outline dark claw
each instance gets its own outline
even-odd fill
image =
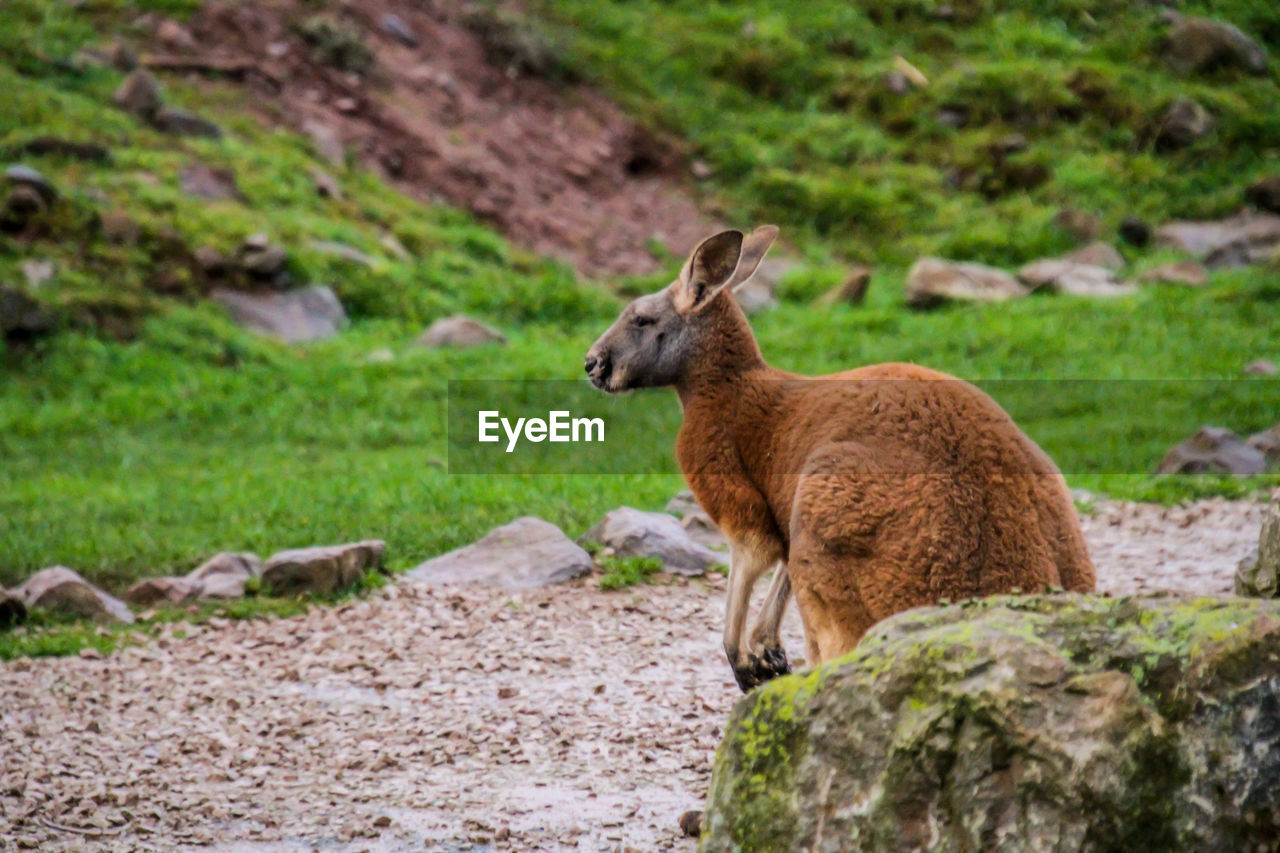
[[[790,673],[789,665],[784,651],[780,648],[765,649],[762,659],[752,654],[747,656],[747,661],[744,665],[732,667],[737,683],[744,693],[776,677]]]

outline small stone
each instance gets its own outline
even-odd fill
[[[162,98],[159,85],[151,73],[141,68],[129,74],[116,90],[112,97],[112,102],[118,107],[135,115],[148,119],[155,115],[162,105]]]
[[[137,244],[140,236],[140,229],[137,223],[127,214],[123,210],[114,209],[100,213],[99,220],[103,237],[110,244],[120,246],[132,246]]]
[[[434,583],[484,583],[514,589],[538,587],[564,582],[590,573],[594,564],[589,554],[571,540],[555,525],[535,517],[523,517],[495,529],[476,542],[424,562],[406,574],[408,578]]]
[[[331,289],[324,286],[313,285],[280,293],[253,294],[221,288],[213,290],[210,297],[227,308],[232,320],[241,326],[291,342],[299,342],[319,339],[335,335],[349,323],[346,312]]]
[[[467,348],[490,344],[506,345],[507,339],[501,332],[474,319],[463,315],[455,315],[436,321],[416,339],[415,345],[433,348],[449,347],[460,348]]]
[[[1010,274],[997,268],[974,263],[949,261],[935,258],[921,258],[909,270],[904,286],[908,306],[918,308],[932,307],[948,301],[994,302],[1023,297],[1029,292]]]
[[[627,507],[621,507],[607,513],[604,518],[580,537],[579,542],[595,542],[607,546],[619,557],[653,557],[661,560],[664,570],[687,576],[698,576],[714,565],[723,562],[723,556],[692,540],[678,519],[666,513],[647,512]]]
[[[416,34],[399,15],[392,13],[386,13],[380,19],[380,25],[381,29],[409,47],[417,47],[421,42]]]
[[[187,195],[208,200],[242,200],[236,181],[234,173],[229,169],[221,167],[212,167],[202,163],[193,163],[184,167],[179,174],[180,189]]]
[[[1183,73],[1202,73],[1224,68],[1234,68],[1258,75],[1266,74],[1268,64],[1266,52],[1259,44],[1234,25],[1225,22],[1195,17],[1183,17],[1176,21],[1165,39],[1164,58],[1176,70]]]
[[[1266,459],[1269,466],[1274,467],[1280,467],[1280,423],[1267,429],[1251,435],[1246,441],[1248,445],[1262,452]]]
[[[349,245],[334,241],[328,241],[312,240],[308,245],[311,250],[323,254],[332,256],[368,267],[376,266],[377,262],[373,257]]]
[[[52,280],[56,272],[56,267],[53,260],[45,259],[29,259],[21,262],[19,266],[30,288],[37,289],[46,283]]]
[[[117,38],[101,52],[103,57],[109,65],[118,71],[127,73],[137,69],[137,57],[130,47]]]
[[[895,95],[906,95],[911,89],[911,85],[905,74],[897,70],[893,70],[886,73],[882,78],[882,84],[885,90]]]
[[[271,279],[283,271],[287,260],[287,253],[283,248],[271,242],[265,234],[258,233],[250,236],[243,242],[237,254],[238,263],[249,274],[261,279]]]
[[[273,595],[294,595],[302,593],[332,593],[348,588],[362,578],[367,571],[381,568],[385,543],[380,540],[368,540],[344,545],[310,547],[280,552],[268,559],[262,570],[262,583]]]
[[[917,88],[923,88],[929,85],[928,78],[920,70],[901,55],[895,55],[893,63],[894,65],[894,70],[901,74],[911,85]]]
[[[162,132],[179,136],[189,136],[219,139],[223,134],[221,128],[215,123],[188,111],[177,108],[164,106],[156,111],[152,119],[152,125]]]
[[[1178,284],[1193,287],[1201,287],[1208,283],[1208,273],[1204,266],[1194,261],[1188,260],[1184,261],[1162,264],[1139,275],[1138,281],[1172,284]]]
[[[359,108],[359,102],[356,98],[350,97],[341,97],[334,101],[334,107],[339,111],[345,113],[353,113]]]
[[[1018,278],[1035,290],[1045,289],[1077,296],[1094,297],[1107,297],[1131,295],[1138,289],[1130,283],[1117,280],[1111,270],[1096,265],[1073,262],[1065,259],[1044,259],[1025,266],[1018,271]]]
[[[1170,450],[1161,461],[1156,469],[1156,474],[1198,474],[1209,473],[1247,476],[1265,473],[1268,461],[1262,451],[1250,445],[1230,430],[1222,427],[1206,426],[1197,431],[1193,436]]]
[[[376,828],[385,828],[391,826],[392,820],[388,815],[379,815],[373,822],[373,826]]]
[[[1275,375],[1280,372],[1280,366],[1269,360],[1263,359],[1259,359],[1245,365],[1243,370],[1246,375],[1268,376]]]
[[[1101,267],[1116,272],[1125,266],[1125,259],[1116,248],[1107,243],[1100,241],[1095,241],[1065,255],[1061,259],[1074,263]]]
[[[223,253],[214,247],[210,246],[201,246],[195,250],[194,257],[197,264],[204,273],[213,277],[219,277],[227,272],[231,263],[230,259]]]
[[[500,687],[497,692],[498,698],[504,700],[514,698],[519,695],[519,689],[514,687]]]
[[[1161,117],[1157,125],[1155,140],[1157,148],[1166,151],[1186,148],[1207,135],[1213,128],[1215,123],[1212,115],[1200,104],[1188,98],[1180,97],[1170,104]]]
[[[147,607],[159,604],[177,604],[196,599],[200,594],[202,585],[198,581],[177,577],[154,577],[140,580],[131,586],[124,594],[124,600],[137,606]]]
[[[340,200],[344,197],[337,179],[327,172],[317,167],[313,167],[309,170],[318,193],[321,197]]]
[[[310,119],[303,122],[302,130],[311,140],[316,152],[333,165],[339,167],[345,166],[346,160],[346,151],[341,139],[333,128],[320,122]]]
[[[101,621],[117,621],[130,623],[134,621],[133,614],[124,603],[90,584],[73,570],[63,566],[53,566],[36,573],[13,591],[24,602],[28,609],[41,608]]]
[[[690,169],[691,173],[696,180],[704,180],[708,179],[712,176],[713,172],[710,166],[703,159],[695,159],[691,164]]]
[[[170,49],[189,50],[196,47],[196,43],[190,32],[177,21],[166,18],[161,21],[156,31],[156,36],[160,42]]]
[[[45,176],[33,168],[20,164],[16,164],[6,167],[5,173],[8,183],[15,187],[27,187],[35,191],[47,206],[57,200],[58,191]]]
[[[863,302],[870,283],[871,271],[869,267],[860,266],[855,268],[842,284],[834,288],[819,298],[817,305],[826,306],[842,303],[852,305],[858,305]]]

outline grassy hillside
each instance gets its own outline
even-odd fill
[[[1160,221],[1230,213],[1240,206],[1245,184],[1280,165],[1280,89],[1275,84],[1275,58],[1266,77],[1228,69],[1208,74],[1176,74],[1161,57],[1163,5],[1096,0],[972,0],[954,3],[913,0],[861,3],[821,0],[799,4],[646,0],[598,3],[590,0],[547,0],[532,6],[559,25],[577,61],[607,83],[623,103],[686,138],[714,171],[711,183],[726,198],[733,219],[776,219],[814,243],[866,262],[903,264],[927,253],[1012,265],[1071,247],[1070,237],[1052,221],[1064,206],[1101,216],[1109,236],[1126,214]],[[1262,0],[1178,3],[1178,12],[1224,19],[1280,54],[1280,11]],[[1211,134],[1180,151],[1158,151],[1155,138],[1164,109],[1179,96],[1197,100],[1216,117]],[[929,84],[895,95],[882,81],[900,55],[926,75]],[[1016,135],[1026,148],[1006,155],[997,151]]]
[[[448,378],[578,379],[582,354],[619,306],[606,287],[520,250],[458,210],[415,203],[356,168],[334,170],[297,137],[245,117],[239,89],[229,84],[189,88],[165,78],[169,100],[215,118],[227,133],[219,142],[160,136],[109,105],[121,73],[71,62],[78,48],[127,23],[124,4],[97,2],[79,8],[21,0],[0,6],[0,150],[48,133],[108,146],[109,166],[44,155],[19,158],[49,176],[63,194],[49,233],[31,243],[0,236],[0,282],[19,282],[24,259],[52,259],[58,272],[36,295],[62,312],[66,328],[28,353],[7,352],[0,377],[0,583],[12,585],[39,567],[61,562],[117,590],[140,575],[188,568],[217,549],[274,549],[373,536],[388,539],[390,564],[402,569],[522,514],[540,515],[576,534],[620,503],[658,509],[680,483],[672,476],[466,477],[445,472],[444,395]],[[845,4],[813,3],[791,17],[744,7],[642,2],[555,5],[584,29],[573,58],[634,108],[684,134],[715,169],[715,194],[732,220],[779,219],[815,265],[785,281],[783,307],[755,321],[767,356],[782,367],[816,373],[879,360],[915,360],[970,378],[1238,379],[1242,364],[1262,356],[1280,360],[1280,272],[1258,268],[1217,274],[1205,291],[1153,288],[1107,303],[1052,297],[921,314],[901,307],[902,266],[920,250],[1008,263],[1068,244],[1047,221],[1062,204],[1097,211],[1110,223],[1130,211],[1156,218],[1234,208],[1243,180],[1273,164],[1280,117],[1270,79],[1187,81],[1167,75],[1149,56],[1149,10],[1111,18],[1104,5],[1062,8],[1067,25],[1023,11],[983,11],[972,23],[936,24],[915,4],[889,24]],[[1050,387],[1010,392],[1028,427],[1081,486],[1168,501],[1202,493],[1245,494],[1260,483],[1115,474],[1150,470],[1164,449],[1207,421],[1250,432],[1276,421],[1272,379],[1249,383],[1169,385],[1157,406],[1130,392],[1084,403]],[[295,279],[331,284],[353,316],[353,328],[333,340],[289,348],[242,332],[190,293],[155,290],[173,242],[229,250],[258,230],[287,247]],[[999,119],[956,132],[931,125],[931,110],[960,97],[980,109],[1002,109],[993,97],[1029,102],[1033,115],[1063,96],[1062,79],[1083,63],[1134,116],[1147,116],[1161,98],[1187,86],[1225,111],[1218,137],[1171,159],[1143,147],[1137,129],[1086,110],[1077,118]],[[941,175],[986,135],[1022,130],[1055,177],[1033,191],[990,198],[944,186]],[[511,346],[458,352],[418,350],[409,344],[428,321],[462,309],[503,327]],[[814,309],[807,300],[840,278],[833,256],[882,259],[867,306]],[[199,201],[179,192],[177,173],[193,159],[233,171],[244,200]],[[933,80],[928,88],[877,108],[871,92],[894,52],[908,54]],[[137,246],[112,246],[94,223],[120,210],[142,229]],[[377,258],[370,268],[310,250],[316,240],[340,240]],[[313,167],[335,171],[344,199],[320,198],[308,174]],[[765,46],[746,51],[740,34],[749,18]],[[402,260],[383,245],[389,234],[411,252]],[[1261,12],[1237,22],[1264,35]],[[1140,268],[1161,258],[1149,252],[1133,257]]]

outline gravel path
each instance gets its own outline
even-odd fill
[[[210,844],[221,850],[693,850],[676,830],[676,818],[702,801],[724,721],[738,694],[719,648],[724,582],[719,576],[608,593],[587,584],[517,593],[481,588],[388,587],[366,600],[285,620],[168,625],[160,637],[110,656],[14,661],[0,667],[0,849],[178,849]],[[1215,500],[1177,509],[1106,503],[1084,523],[1105,593],[1161,589],[1228,593],[1234,563],[1256,543],[1262,505]],[[787,646],[797,657],[804,645],[793,608],[784,627]]]

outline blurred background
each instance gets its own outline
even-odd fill
[[[814,374],[885,360],[914,360],[972,380],[1178,380],[1110,396],[1105,383],[1033,383],[1014,393],[1027,426],[1081,489],[1165,503],[1205,494],[1252,495],[1277,480],[1256,463],[1279,413],[1275,362],[1280,361],[1280,9],[1262,0],[1176,3],[999,0],[761,3],[564,0],[515,5],[418,0],[7,2],[0,4],[0,153],[6,169],[0,224],[0,585],[59,562],[117,593],[142,575],[184,571],[212,553],[384,538],[390,567],[402,570],[523,514],[542,516],[575,535],[619,503],[659,510],[681,485],[676,475],[449,476],[445,399],[449,379],[580,379],[583,353],[629,297],[665,285],[696,241],[719,227],[779,223],[783,240],[742,300],[773,365]],[[1210,435],[1170,462],[1165,453],[1207,424],[1230,432]]]

